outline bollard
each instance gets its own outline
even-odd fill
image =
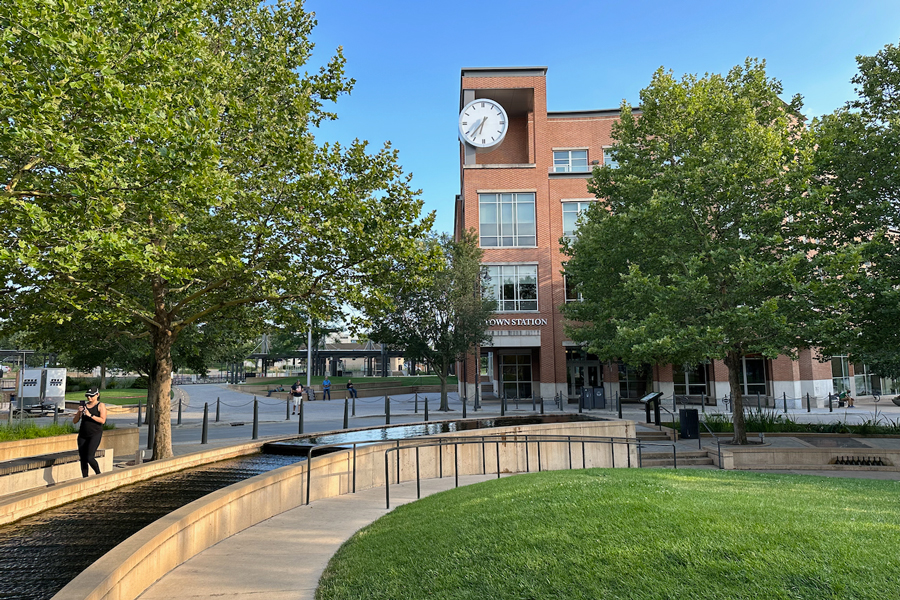
[[[354,395],[352,399],[351,405],[351,416],[356,416],[355,404],[356,400],[356,395]]]
[[[53,422],[54,425],[58,425],[58,421],[59,409],[58,403],[57,402],[54,406],[53,411],[54,411]]]
[[[786,415],[787,411],[786,396],[786,392],[783,392],[783,411]]]
[[[348,429],[349,423],[349,403],[347,398],[345,397],[343,416],[343,429]]]
[[[559,393],[559,404],[560,410],[564,412],[565,408],[565,400],[564,396],[560,391]]]
[[[385,396],[385,424],[388,425],[390,424],[390,400],[389,396]]]
[[[583,407],[584,401],[583,403],[584,398],[584,394],[581,394],[578,401],[578,412],[579,414],[583,413]]]
[[[536,398],[532,393],[532,412],[535,412],[536,408]]]
[[[705,397],[705,393],[703,394],[701,394],[701,412],[705,413],[705,406],[706,402]]]
[[[757,392],[757,398],[758,412],[761,412],[761,403],[760,394],[761,393]]]
[[[476,393],[475,398],[473,409],[476,412],[481,409],[480,398],[480,394]]]
[[[253,414],[252,440],[258,439],[258,424],[259,426],[258,417],[258,401],[255,395],[254,397]]]
[[[504,393],[501,397],[501,411],[500,413],[501,417],[505,416],[506,402],[506,394]]]
[[[292,404],[290,395],[288,395],[288,399],[286,402],[286,420],[289,421],[291,416],[291,404]]]
[[[619,394],[618,390],[615,395],[615,398],[616,404],[618,408],[618,418],[622,420],[622,410],[621,399],[619,395]]]
[[[137,426],[140,427],[142,423],[142,404],[140,398],[139,400],[138,409],[137,422]]]
[[[467,403],[465,399],[462,404],[462,415],[464,419],[467,418]]]
[[[299,421],[298,426],[298,434],[304,434],[304,407],[305,403],[302,398],[299,406],[298,417]]]
[[[153,450],[153,446],[154,442],[156,426],[155,421],[155,412],[153,404],[148,404],[147,416],[148,422],[148,431],[147,450]]]
[[[416,391],[414,401],[414,413],[417,414],[418,414],[418,394]]]
[[[204,409],[202,425],[201,444],[208,444],[208,403],[204,403]]]
[[[177,421],[176,425],[180,426],[181,424],[182,426],[182,402],[181,398],[179,398],[178,405],[178,410]]]
[[[426,422],[429,421],[429,412],[427,395],[424,399],[424,419]]]
[[[832,395],[829,391],[828,397],[829,411],[829,412],[833,412]]]
[[[810,401],[810,395],[808,392],[806,396],[807,402],[807,411],[808,413],[811,412]]]
[[[219,422],[220,418],[220,399],[221,398],[217,397],[216,408],[215,422]]]
[[[540,414],[544,415],[544,401],[542,396],[540,399]]]

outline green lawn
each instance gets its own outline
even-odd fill
[[[140,389],[127,388],[125,389],[112,389],[100,391],[100,401],[107,404],[123,405],[138,404],[139,401],[145,404],[147,397],[147,389]],[[66,393],[65,399],[70,402],[75,401],[85,400],[84,390],[80,391]]]
[[[452,490],[400,507],[359,532],[334,555],[325,572],[316,595],[317,600],[360,599],[410,600],[431,598],[480,600],[643,599],[895,599],[900,578],[900,482],[699,470],[596,469],[522,475]]]
[[[331,377],[332,386],[339,389],[351,380],[357,385],[362,383],[398,386],[439,385],[441,380],[436,376],[387,377]],[[270,386],[283,385],[287,388],[299,378],[284,377],[282,378],[270,378],[254,381],[252,385],[266,384]],[[325,377],[311,377],[311,385],[320,385]],[[449,376],[448,385],[457,385],[457,376]],[[298,379],[305,385],[307,377],[303,376]]]

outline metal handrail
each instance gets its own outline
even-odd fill
[[[718,459],[719,469],[724,469],[722,461],[721,446],[721,442],[718,436],[711,430],[706,422],[700,419],[699,421],[713,437],[716,441],[717,445]],[[702,450],[702,436],[698,435],[698,448]]]
[[[538,452],[538,472],[541,472],[540,447],[541,442],[550,443],[568,443],[569,468],[572,469],[571,445],[572,441],[582,444],[582,469],[585,463],[584,443],[597,443],[610,444],[612,464],[615,468],[615,459],[614,448],[616,443],[636,446],[639,454],[639,468],[641,463],[641,448],[646,445],[671,445],[673,452],[673,467],[677,469],[677,456],[675,444],[653,443],[643,442],[635,438],[630,438],[595,436],[573,436],[525,435],[523,439],[510,439],[508,434],[496,434],[487,436],[475,436],[459,438],[440,438],[423,444],[424,438],[415,438],[413,445],[385,449],[385,469],[384,476],[387,508],[390,509],[390,454],[396,451],[397,473],[397,482],[400,483],[400,451],[414,449],[416,458],[416,474],[417,498],[421,497],[420,483],[419,448],[450,445],[454,446],[454,469],[455,487],[458,487],[458,476],[457,449],[458,445],[482,444],[482,474],[486,474],[486,461],[484,447],[485,443],[494,443],[497,448],[495,452],[497,461],[496,470],[498,479],[501,475],[499,443],[525,444],[526,452],[526,472],[531,472],[528,456],[528,444],[536,443]],[[631,467],[630,452],[627,452],[628,466]],[[441,456],[441,469],[439,478],[443,477],[442,465],[443,461]],[[500,439],[488,441],[491,437]]]

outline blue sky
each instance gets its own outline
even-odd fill
[[[453,199],[459,191],[458,147],[456,120],[459,104],[460,68],[490,66],[547,66],[548,109],[552,111],[617,108],[623,99],[637,105],[640,90],[648,84],[653,71],[662,66],[680,76],[686,73],[723,73],[749,56],[766,60],[769,75],[782,81],[785,99],[799,93],[804,97],[805,114],[811,117],[831,112],[853,97],[851,78],[856,72],[855,56],[874,54],[886,44],[900,42],[900,0],[859,0],[854,3],[828,0],[688,1],[517,1],[442,2],[399,0],[307,0],[306,9],[315,12],[319,23],[313,35],[317,53],[309,69],[313,70],[343,45],[348,75],[357,80],[353,93],[337,102],[339,121],[325,125],[317,134],[319,142],[367,139],[376,149],[389,140],[399,152],[404,171],[414,173],[413,185],[421,189],[426,211],[436,211],[436,231],[452,231]]]

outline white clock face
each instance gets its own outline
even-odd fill
[[[459,136],[462,141],[477,148],[488,148],[501,143],[505,136],[508,128],[508,120],[506,112],[500,104],[490,99],[477,99],[467,104],[462,110],[459,116]]]

